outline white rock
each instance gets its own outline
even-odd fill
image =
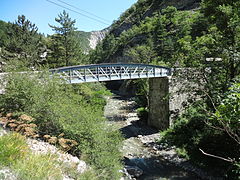
[[[80,173],[82,173],[86,171],[87,169],[87,165],[84,161],[80,160],[78,166],[77,167],[77,171]]]
[[[7,168],[2,168],[4,169],[0,169],[0,179],[3,180],[17,180],[16,174],[15,176],[11,170]]]
[[[66,163],[67,166],[72,167],[77,167],[76,170],[80,173],[82,173],[86,171],[87,169],[87,164],[83,161],[81,160],[77,157],[59,150],[54,146],[46,142],[41,141],[32,139],[27,139],[27,142],[30,148],[33,152],[33,153],[40,154],[45,154],[49,153],[52,154],[57,155],[57,160],[61,162]],[[65,176],[66,180],[68,179]]]

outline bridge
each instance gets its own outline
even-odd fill
[[[181,112],[183,102],[185,102],[190,97],[189,94],[182,94],[176,93],[180,88],[180,87],[184,86],[184,82],[189,82],[183,79],[179,79],[175,76],[172,76],[172,72],[171,68],[159,66],[144,64],[128,64],[116,63],[114,64],[104,64],[86,65],[74,66],[51,69],[50,72],[52,75],[56,75],[65,81],[70,84],[79,83],[96,82],[117,80],[134,79],[145,78],[149,78],[149,108],[148,125],[149,125],[162,130],[168,128],[172,124],[171,113],[175,111]],[[4,83],[0,85],[0,94],[4,92],[4,88],[6,81],[1,81]],[[0,73],[0,80],[5,78],[8,73]],[[172,83],[173,81],[178,82],[173,85]],[[22,73],[28,73],[26,72],[19,72]]]
[[[148,125],[152,126],[159,129],[165,129],[169,127],[171,123],[169,117],[170,113],[169,104],[169,78],[172,74],[171,69],[166,67],[146,64],[130,64],[116,63],[114,64],[105,64],[85,65],[66,67],[59,68],[49,70],[53,75],[57,75],[66,82],[70,84],[78,83],[95,82],[118,80],[136,79],[149,78],[149,112]]]
[[[76,83],[95,82],[109,81],[116,80],[136,79],[143,78],[149,78],[164,77],[171,76],[171,69],[166,67],[152,65],[140,64],[123,64],[118,63],[114,64],[105,64],[85,65],[75,66],[58,68],[49,70],[51,73],[59,75],[59,77],[63,79],[68,83],[72,84]]]

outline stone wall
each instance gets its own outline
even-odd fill
[[[149,125],[158,129],[163,130],[167,128],[172,125],[174,121],[184,110],[188,106],[197,99],[199,99],[199,97],[196,93],[200,88],[199,84],[201,84],[201,74],[195,69],[188,69],[174,69],[173,76],[164,78],[157,78],[149,79],[149,112],[148,125]]]

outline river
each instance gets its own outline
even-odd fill
[[[125,167],[125,171],[133,172],[131,178],[129,174],[124,177],[125,180],[133,179],[142,180],[193,180],[200,179],[196,175],[185,170],[168,161],[166,156],[176,155],[170,153],[173,151],[169,150],[166,154],[159,154],[159,152],[154,149],[155,140],[159,138],[159,133],[158,131],[146,126],[144,123],[140,122],[137,116],[136,111],[136,104],[132,99],[115,94],[112,96],[107,97],[107,104],[105,108],[104,116],[109,120],[109,124],[115,128],[120,130],[123,134],[124,138],[123,146],[121,150],[123,154]]]

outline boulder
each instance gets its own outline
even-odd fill
[[[6,125],[12,129],[14,129],[19,125],[15,123],[8,123],[8,125]]]
[[[31,122],[35,120],[30,116],[23,114],[19,117],[19,120],[21,120],[25,122]]]
[[[78,143],[74,140],[69,139],[59,138],[58,141],[59,145],[66,151],[68,151],[73,148],[73,147],[78,145]]]
[[[13,115],[13,113],[9,113],[7,114],[6,115],[6,116],[8,119],[12,117]]]
[[[25,132],[25,128],[28,127],[28,124],[20,124],[20,126],[19,124],[15,130],[17,132],[25,133],[23,132]]]
[[[58,141],[57,137],[51,137],[46,141],[51,144],[56,144]]]
[[[1,117],[0,120],[0,124],[5,128],[8,121],[9,120],[5,117]]]
[[[30,127],[25,127],[24,130],[23,134],[28,137],[34,137],[32,136],[36,135],[36,133],[35,129],[34,129]]]
[[[128,174],[132,177],[136,177],[136,178],[141,176],[143,174],[143,170],[136,166],[125,166],[125,169]]]
[[[52,137],[49,135],[45,135],[42,137],[46,140],[50,139]]]
[[[62,133],[57,136],[60,138],[64,136],[66,134]]]
[[[62,138],[58,139],[58,142],[61,147],[65,150],[70,150],[71,148],[67,143],[66,139]]]

